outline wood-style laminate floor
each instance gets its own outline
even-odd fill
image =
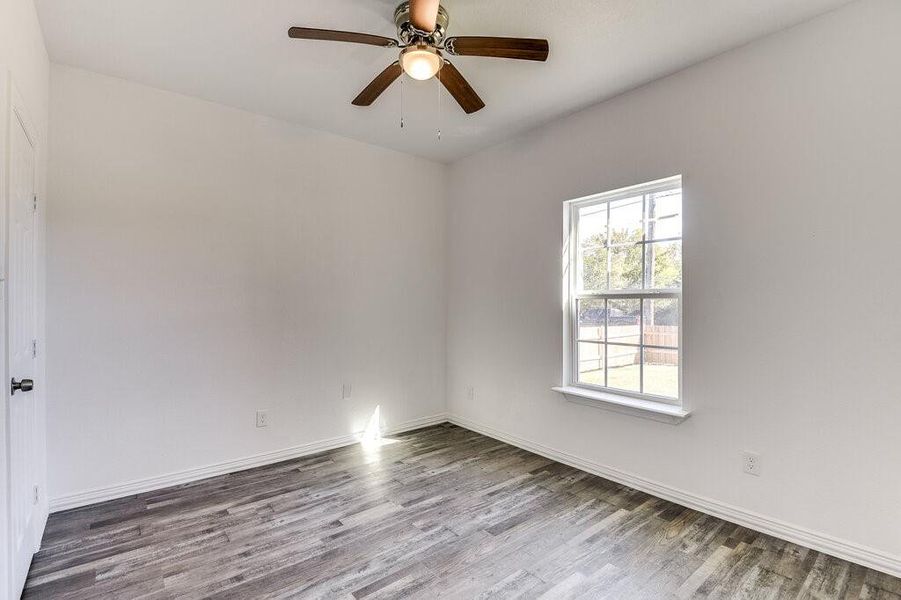
[[[367,449],[357,445],[256,469],[52,515],[41,551],[35,558],[25,591],[25,598],[237,598],[584,598],[617,600],[691,598],[849,598],[873,600],[901,600],[901,580],[779,540],[636,491],[452,425],[442,425],[397,436],[395,443]]]

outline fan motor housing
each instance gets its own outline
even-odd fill
[[[443,6],[439,6],[438,15],[436,21],[436,29],[432,32],[426,32],[418,30],[414,27],[410,21],[410,5],[409,1],[404,1],[397,8],[395,12],[395,22],[397,29],[399,39],[406,45],[414,44],[419,41],[424,41],[432,45],[437,45],[444,39],[449,23],[449,15]]]

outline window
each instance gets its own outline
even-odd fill
[[[568,312],[565,332],[567,351],[565,386],[578,387],[680,405],[682,277],[682,201],[681,176],[565,203],[565,211],[568,239]]]

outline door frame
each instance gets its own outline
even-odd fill
[[[10,393],[9,386],[4,384],[10,377],[8,328],[9,318],[8,292],[10,183],[11,135],[14,126],[21,126],[33,149],[35,165],[33,187],[39,199],[43,197],[42,180],[42,165],[45,137],[30,116],[31,112],[17,88],[11,73],[6,68],[0,68],[0,375],[4,378],[0,381],[2,405],[0,412],[0,513],[0,581],[8,582],[9,589],[0,590],[0,597],[17,597],[12,575],[14,557],[11,552],[9,491],[10,487],[9,438],[8,431],[9,423]],[[46,481],[46,411],[44,387],[46,379],[44,375],[43,343],[44,337],[43,301],[44,287],[43,281],[44,235],[43,203],[39,202],[35,217],[35,333],[40,350],[35,368],[37,383],[33,400],[36,404],[39,455],[37,480],[40,490],[35,538],[32,542],[33,552],[38,551],[49,511]]]

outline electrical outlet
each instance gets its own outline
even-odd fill
[[[344,383],[342,387],[342,399],[347,399],[351,398],[352,394],[352,384],[348,383]]]
[[[743,471],[748,474],[756,476],[760,476],[761,472],[761,462],[760,455],[752,452],[743,452]]]
[[[470,385],[466,387],[467,396],[469,400],[473,400],[475,394],[474,387]]]
[[[268,411],[262,410],[256,411],[256,428],[263,428],[268,427]]]

